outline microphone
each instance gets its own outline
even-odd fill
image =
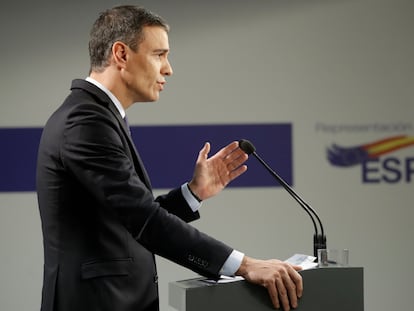
[[[327,245],[323,226],[319,216],[314,209],[299,196],[278,174],[270,168],[270,166],[256,153],[256,149],[250,141],[242,138],[239,142],[239,146],[246,154],[255,156],[258,161],[266,168],[271,175],[277,179],[277,180],[293,198],[294,198],[310,217],[313,224],[315,233],[313,239],[313,246],[314,256],[317,257],[318,249],[326,249]],[[318,229],[317,222],[320,229],[320,234]]]

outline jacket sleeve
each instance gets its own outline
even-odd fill
[[[198,211],[194,212],[188,204],[182,193],[181,188],[176,188],[178,189],[171,190],[168,194],[159,196],[155,199],[159,204],[169,212],[177,216],[186,222],[190,222],[199,219],[200,215]]]

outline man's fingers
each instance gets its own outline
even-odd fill
[[[237,152],[236,150],[225,159],[225,162],[227,162],[227,167],[228,165],[229,170],[233,170],[237,168],[245,162],[248,158],[247,154]]]
[[[238,151],[242,152],[241,149],[238,148],[238,143],[239,142],[235,141],[220,149],[217,153],[217,156],[227,160],[228,158],[232,156],[234,152],[238,152]]]
[[[289,278],[285,280],[286,293],[289,299],[288,300],[290,301],[290,305],[294,308],[296,308],[298,305],[298,298],[296,288],[296,286],[293,281]]]
[[[241,165],[243,166],[239,166],[237,169],[230,172],[229,177],[230,181],[234,180],[235,179],[247,171],[247,169],[248,169],[246,165]]]
[[[207,141],[201,150],[200,149],[199,155],[199,159],[203,159],[203,160],[207,159],[208,155],[210,151],[210,143],[208,142]]]
[[[302,297],[303,291],[303,286],[302,277],[297,271],[302,269],[303,268],[299,267],[300,269],[293,271],[290,275],[290,276],[294,283],[296,288],[296,294],[298,298]],[[295,267],[296,266],[292,267],[295,268]]]
[[[293,304],[294,302],[289,300],[290,295],[289,295],[286,287],[284,282],[286,282],[281,278],[277,278],[276,280],[276,284],[280,302],[283,308],[283,310],[287,311],[290,310],[290,305],[294,306]]]
[[[296,294],[296,286],[289,277],[287,272],[285,276],[279,275],[274,278],[271,278],[266,281],[264,285],[267,289],[273,305],[276,309],[283,308],[283,310],[288,311],[292,308],[290,307],[296,308],[298,305],[298,298]]]
[[[236,149],[232,149],[229,153],[224,153],[219,156],[223,156],[223,160],[226,165],[228,170],[231,172],[238,169],[243,163],[247,161],[248,157],[249,156],[240,149],[236,147]]]
[[[276,308],[282,307],[286,311],[290,310],[292,306],[292,308],[297,308],[298,304],[298,299],[302,294],[303,289],[301,276],[293,269],[291,267],[287,267],[286,269],[279,271],[279,275],[267,283],[265,286],[268,290],[273,304]]]
[[[273,305],[276,308],[282,308],[286,311],[291,310],[291,308],[297,308],[299,298],[302,294],[303,288],[302,279],[301,275],[297,272],[295,267],[289,264],[276,259],[270,260],[258,260],[245,256],[239,269],[235,274],[243,276],[247,280],[253,283],[259,284],[265,287],[268,292]]]
[[[280,307],[279,295],[277,290],[276,285],[274,282],[270,282],[269,284],[265,285],[265,286],[267,289],[273,305],[276,309],[279,309]]]

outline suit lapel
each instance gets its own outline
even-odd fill
[[[130,133],[130,129],[122,118],[114,105],[109,105],[109,107],[112,112],[115,116],[117,120],[121,125],[122,130],[124,135],[127,139],[129,148],[138,165],[138,169],[137,172],[143,181],[149,189],[153,189],[152,188],[149,177],[142,160],[137,150],[131,135]]]
[[[77,88],[83,89],[88,92],[94,95],[98,99],[98,103],[103,103],[111,112],[122,129],[122,133],[127,140],[130,153],[132,155],[133,159],[132,159],[135,164],[137,174],[139,175],[141,179],[147,187],[151,190],[152,188],[150,180],[144,165],[140,156],[137,150],[130,134],[130,129],[122,118],[114,103],[111,100],[103,91],[93,84],[81,79],[77,79],[72,82],[72,89]]]

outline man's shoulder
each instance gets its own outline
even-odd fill
[[[115,119],[114,115],[111,111],[107,102],[102,100],[97,96],[81,88],[76,87],[75,89],[71,88],[72,91],[67,96],[63,102],[50,116],[46,125],[52,123],[58,123],[62,125],[68,122],[75,122],[85,118],[97,117],[99,116],[104,118]],[[88,83],[87,81],[79,80],[81,82]]]
[[[112,101],[107,94],[102,90],[98,87],[92,83],[86,80],[82,79],[73,79],[70,88],[71,92],[67,99],[88,99],[88,98],[94,102],[100,103],[106,106]]]

